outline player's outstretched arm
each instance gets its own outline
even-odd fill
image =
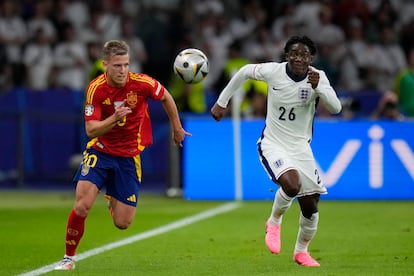
[[[253,74],[255,66],[255,64],[247,64],[240,68],[240,70],[235,73],[226,86],[222,91],[219,96],[217,100],[218,105],[222,107],[227,107],[228,103],[233,95],[235,94],[233,93],[241,93],[243,92],[241,88],[245,81],[249,79],[249,78],[253,78]]]
[[[187,136],[192,136],[192,134],[184,130],[181,123],[179,116],[177,107],[173,98],[169,92],[165,89],[164,95],[163,96],[161,100],[164,108],[168,116],[173,130],[172,133],[172,137],[176,145],[180,146],[181,147],[183,146],[182,142],[184,141],[186,135]]]

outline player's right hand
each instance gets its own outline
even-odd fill
[[[226,108],[219,106],[216,102],[211,109],[210,111],[212,116],[217,122],[221,120],[221,118],[225,116],[226,112]]]
[[[192,136],[192,134],[186,131],[182,128],[176,130],[174,130],[172,134],[174,142],[177,146],[183,147],[183,142],[186,136]]]
[[[115,113],[114,113],[116,121],[118,121],[120,120],[128,114],[130,114],[132,111],[130,107],[125,106],[126,100],[124,100],[122,104],[116,107],[115,108]]]

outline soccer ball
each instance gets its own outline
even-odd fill
[[[181,79],[186,83],[193,84],[198,83],[205,79],[209,72],[209,64],[207,56],[199,49],[192,48],[188,48],[181,51],[176,57],[173,66],[174,73]]]

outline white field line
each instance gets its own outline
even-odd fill
[[[192,216],[181,219],[171,223],[127,238],[99,247],[81,253],[76,256],[76,261],[82,260],[92,256],[100,254],[106,251],[110,250],[126,245],[158,235],[180,228],[184,227],[202,220],[227,212],[231,211],[239,207],[240,207],[240,202],[230,202],[212,209],[202,212]],[[53,270],[57,263],[53,263],[19,275],[17,276],[34,276],[43,274],[49,272]]]

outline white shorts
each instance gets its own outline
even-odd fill
[[[316,163],[314,159],[301,160],[290,156],[285,152],[268,148],[264,149],[259,147],[259,157],[264,169],[272,181],[279,185],[277,182],[278,178],[285,172],[293,169],[297,170],[300,176],[301,183],[301,187],[297,197],[299,197],[314,194],[326,194],[327,190],[325,187],[317,169]]]

